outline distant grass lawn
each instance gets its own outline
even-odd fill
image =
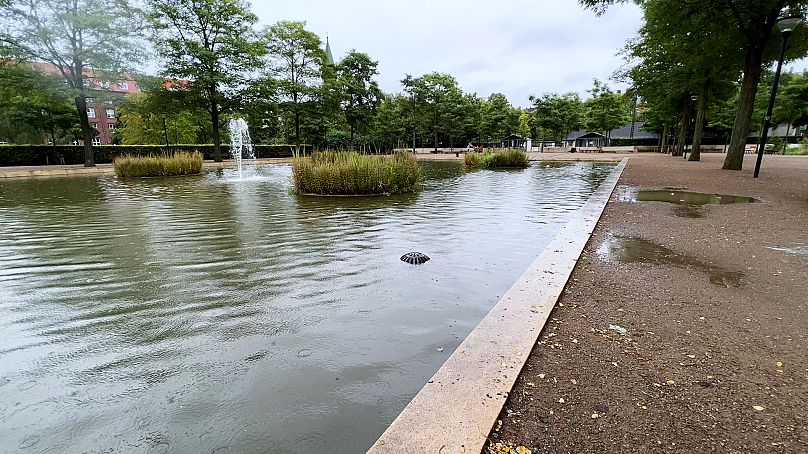
[[[198,152],[179,152],[172,155],[148,156],[138,156],[126,155],[115,158],[113,162],[115,174],[120,177],[145,177],[186,175],[197,174],[201,172],[203,163],[203,155]]]
[[[465,165],[470,168],[484,169],[507,168],[525,168],[529,166],[529,161],[527,153],[521,150],[509,149],[504,150],[497,150],[482,152],[470,152],[465,154]]]
[[[293,180],[296,191],[301,194],[336,195],[369,195],[410,193],[417,190],[421,177],[421,170],[416,158],[407,152],[398,152],[391,156],[362,155],[356,152],[346,152],[323,151],[313,153],[311,157],[301,157],[293,159]]]

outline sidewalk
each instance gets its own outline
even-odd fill
[[[707,154],[699,164],[661,155],[632,156],[618,186],[510,396],[491,435],[491,452],[508,452],[499,444],[528,447],[533,452],[808,452],[808,210],[808,158],[766,156],[759,180],[751,177],[755,157],[747,156],[743,172],[719,171],[724,156]],[[712,205],[693,211],[662,202],[619,202],[621,185],[648,188],[683,187],[693,191],[754,196],[763,203]]]
[[[7,178],[48,177],[52,177],[86,175],[111,175],[115,173],[112,164],[98,164],[94,167],[85,167],[82,165],[60,165],[0,167],[0,179]],[[209,160],[204,162],[203,168],[226,168],[235,166],[235,162],[231,160],[220,162],[214,162]],[[292,158],[261,158],[256,160],[259,164],[268,164],[291,163]]]

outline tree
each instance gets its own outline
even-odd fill
[[[129,65],[140,61],[141,53],[137,37],[141,29],[140,20],[142,16],[139,9],[127,0],[13,0],[0,10],[0,42],[22,58],[52,65],[71,89],[77,116],[81,127],[85,159],[85,166],[95,166],[92,146],[93,130],[90,125],[87,113],[86,100],[91,81],[104,77],[113,78]]]
[[[594,79],[593,88],[588,91],[591,96],[584,103],[585,110],[584,121],[588,129],[596,131],[602,131],[608,141],[610,137],[610,131],[623,126],[632,119],[631,118],[627,104],[620,94],[612,92],[610,88],[599,80]]]
[[[483,135],[492,139],[499,140],[509,135],[517,133],[519,126],[519,121],[520,111],[512,106],[505,95],[500,93],[492,93],[485,104],[482,115],[482,123]]]
[[[185,91],[175,91],[166,89],[161,78],[146,78],[138,85],[145,90],[141,93],[130,95],[119,111],[118,119],[121,126],[115,130],[121,142],[126,145],[143,144],[165,144],[167,135],[170,144],[205,143],[212,135],[212,127],[209,117],[206,104],[193,94]]]
[[[732,135],[726,157],[722,168],[728,170],[742,170],[746,140],[750,131],[756,96],[764,65],[776,58],[779,45],[779,37],[775,30],[776,21],[781,14],[805,13],[808,6],[808,0],[696,0],[676,3],[674,8],[683,10],[687,14],[703,14],[717,22],[719,33],[712,36],[710,40],[702,43],[703,48],[709,48],[713,43],[713,39],[728,40],[737,44],[743,53],[743,57],[740,69],[743,74]],[[799,27],[792,38],[787,58],[791,59],[803,57],[807,52],[805,27]],[[589,7],[601,14],[607,6],[626,0],[578,0],[584,6]],[[642,4],[652,3],[659,0],[635,0]]]
[[[540,97],[532,96],[529,98],[534,105],[535,124],[541,131],[541,138],[543,143],[548,137],[557,142],[565,139],[572,131],[581,127],[584,115],[584,105],[577,93],[570,92],[562,95],[547,93]]]
[[[72,98],[71,91],[60,76],[46,74],[32,69],[26,65],[6,62],[0,64],[0,116],[5,120],[1,123],[6,126],[1,133],[5,141],[21,143],[42,142],[42,135],[47,135],[54,147],[57,143],[57,136],[72,135],[78,128],[78,122]]]
[[[456,104],[462,96],[456,80],[452,75],[434,72],[415,78],[408,74],[402,81],[405,91],[411,98],[415,109],[414,114],[416,121],[432,132],[434,149],[437,152],[439,134],[444,130],[448,114],[457,108]]]
[[[291,21],[281,21],[265,29],[264,36],[270,59],[269,68],[272,77],[277,77],[282,109],[293,117],[295,146],[299,148],[301,141],[301,119],[306,112],[311,112],[316,105],[317,96],[322,82],[322,70],[326,57],[320,38],[312,32],[305,30],[305,22]]]
[[[206,102],[212,128],[215,161],[222,161],[220,124],[222,112],[230,107],[229,102],[243,86],[250,72],[260,68],[265,48],[257,39],[253,27],[258,18],[242,0],[152,0],[150,16],[156,32],[156,45],[167,62],[163,73],[168,77],[178,79],[177,89],[193,94]]]
[[[337,66],[337,82],[343,95],[342,108],[346,121],[349,127],[350,137],[349,147],[354,148],[354,136],[357,130],[368,124],[373,116],[376,108],[379,104],[382,95],[377,82],[372,78],[379,73],[377,69],[378,62],[371,60],[367,54],[351,50],[340,62]]]

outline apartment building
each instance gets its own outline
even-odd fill
[[[141,92],[136,81],[129,75],[124,74],[112,76],[103,75],[91,69],[85,69],[85,86],[89,95],[86,99],[88,118],[91,126],[98,132],[93,140],[93,145],[104,145],[113,143],[119,108],[123,99],[130,94]],[[45,63],[32,63],[33,69],[52,74],[58,74],[60,70],[56,66]]]

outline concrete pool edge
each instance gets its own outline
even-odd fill
[[[371,454],[390,453],[479,453],[532,349],[604,210],[628,161],[625,157],[535,260],[409,403],[367,452]]]

